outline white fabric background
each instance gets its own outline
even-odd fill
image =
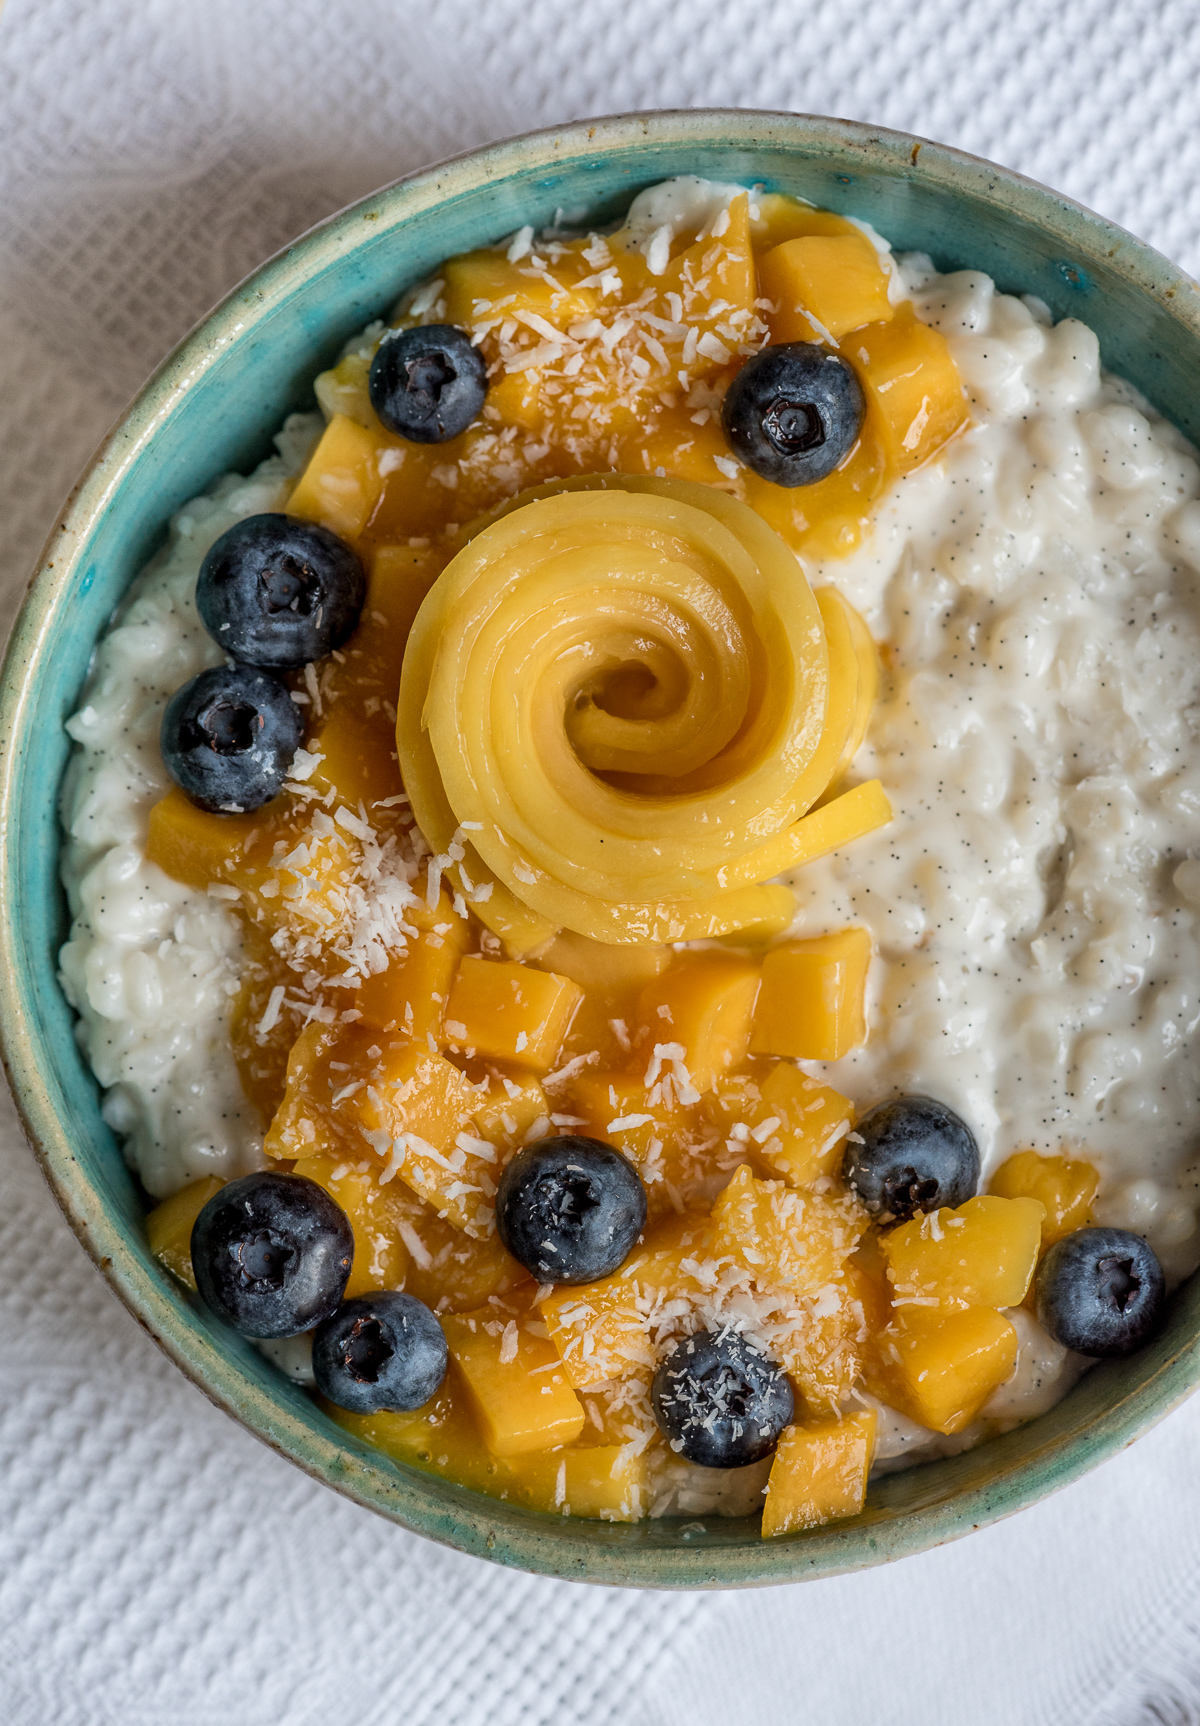
[[[890,1726],[1177,1726],[1200,1721],[1200,1399],[1132,1449],[1051,1501],[956,1545],[871,1574],[749,1594],[661,1596],[593,1590],[507,1573],[421,1542],[316,1486],[207,1405],[105,1291],[61,1220],[6,1108],[0,1127],[0,1715],[6,1726],[477,1726],[711,1726],[883,1722]],[[1200,266],[1200,10],[1193,0],[597,0],[101,0],[10,0],[0,25],[0,604],[6,626],[40,542],[91,447],[154,365],[205,309],[253,265],[328,211],[422,163],[488,139],[583,114],[712,103],[829,112],[906,128],[1008,163],[1094,205],[1197,271]]]

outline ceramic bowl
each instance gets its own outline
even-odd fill
[[[68,921],[58,874],[57,790],[70,747],[62,723],[76,705],[94,642],[178,507],[228,470],[246,470],[269,452],[271,435],[289,411],[311,405],[311,381],[348,337],[446,256],[495,239],[527,222],[616,217],[641,187],[682,172],[764,185],[870,221],[900,249],[927,250],[941,269],[971,267],[991,273],[1001,289],[1038,294],[1058,317],[1078,314],[1098,332],[1106,366],[1132,380],[1169,419],[1200,443],[1200,295],[1193,283],[1151,249],[1070,201],[999,167],[908,136],[830,119],[739,111],[682,111],[619,117],[516,138],[413,175],[338,214],[262,267],[205,319],[158,371],[103,445],[54,531],[11,638],[0,687],[0,914],[5,960],[0,985],[4,1061],[31,1141],[74,1231],[117,1294],[196,1385],[254,1433],[322,1481],[408,1528],[468,1552],[544,1574],[629,1586],[726,1587],[829,1575],[914,1553],[1019,1509],[1102,1461],[1174,1407],[1196,1384],[1200,1278],[1177,1295],[1165,1334],[1136,1357],[1095,1367],[1052,1412],[969,1453],[892,1475],[873,1487],[860,1517],[764,1544],[755,1522],[709,1519],[702,1532],[670,1518],[629,1527],[563,1519],[511,1507],[399,1465],[350,1438],[247,1344],[188,1300],[146,1251],[140,1197],[100,1111],[97,1087],[78,1050],[55,966]]]

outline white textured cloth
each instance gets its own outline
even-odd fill
[[[1043,1505],[953,1546],[874,1573],[740,1595],[639,1596],[521,1577],[421,1542],[314,1484],[210,1407],[107,1294],[63,1224],[7,1109],[0,1121],[0,1715],[6,1726],[518,1726],[728,1726],[879,1721],[891,1726],[1180,1726],[1200,1719],[1200,1399],[1113,1462]],[[560,0],[10,0],[0,23],[0,599],[6,626],[42,537],[103,430],[177,337],[248,269],[318,217],[410,168],[481,141],[572,117],[645,107],[723,104],[835,113],[909,129],[1005,162],[1095,206],[1195,270],[1200,266],[1200,9],[1190,0]]]

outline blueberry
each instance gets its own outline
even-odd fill
[[[345,1213],[322,1187],[305,1177],[263,1170],[228,1183],[207,1202],[196,1219],[191,1236],[192,1265],[201,1299],[220,1317],[244,1335],[260,1338],[288,1337],[308,1330],[337,1310],[351,1269],[355,1237]]]
[[[925,1096],[909,1096],[883,1102],[863,1117],[847,1144],[842,1177],[853,1187],[872,1218],[879,1222],[906,1221],[918,1213],[960,1205],[976,1193],[981,1164],[976,1140],[966,1123],[945,1104]]]
[[[1060,1239],[1043,1257],[1036,1276],[1036,1308],[1039,1322],[1061,1345],[1093,1358],[1122,1357],[1137,1350],[1161,1328],[1165,1314],[1166,1292],[1163,1272],[1157,1257],[1143,1238],[1123,1229],[1087,1226]]]
[[[430,1308],[410,1294],[386,1290],[349,1299],[318,1326],[313,1341],[312,1366],[318,1390],[339,1407],[357,1413],[410,1410],[423,1406],[441,1386],[447,1368],[448,1350],[442,1327]]]
[[[858,439],[866,409],[862,389],[853,368],[842,357],[812,343],[790,343],[767,347],[746,361],[727,389],[722,412],[725,435],[737,455],[758,475],[786,488],[806,485],[826,477],[844,460]]]
[[[705,1331],[679,1342],[662,1361],[653,1380],[652,1403],[656,1421],[677,1452],[693,1463],[712,1468],[731,1468],[753,1463],[770,1454],[794,1413],[794,1396],[785,1374],[754,1344],[735,1331]]]
[[[571,1134],[544,1139],[520,1151],[505,1168],[496,1194],[496,1219],[499,1236],[511,1255],[542,1282],[577,1284],[591,1281],[617,1270],[640,1235],[648,1215],[645,1190],[634,1166],[612,1146],[597,1140]]]
[[[226,531],[207,552],[197,580],[196,603],[203,625],[222,649],[239,662],[270,670],[294,669],[321,658],[344,643],[358,624],[366,593],[366,578],[360,559],[339,537],[323,526],[278,512],[247,517]]]
[[[249,666],[218,667],[201,673],[175,692],[164,711],[160,736],[162,757],[168,773],[196,805],[210,811],[248,811],[260,807],[279,793],[303,736],[303,718],[285,686],[277,679]]]
[[[388,430],[414,442],[425,444],[445,442],[463,433],[481,411],[487,392],[485,361],[463,330],[451,325],[426,325],[386,334],[370,366],[369,397],[380,420]]]

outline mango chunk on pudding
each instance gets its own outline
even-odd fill
[[[1092,1208],[1099,1183],[1098,1172],[1092,1164],[1080,1158],[1048,1157],[1027,1150],[1009,1158],[993,1175],[990,1186],[991,1193],[1007,1199],[1028,1198],[1043,1205],[1040,1245],[1043,1252],[1066,1235],[1087,1225],[1092,1219]]]
[[[151,1210],[146,1219],[146,1236],[149,1249],[162,1265],[181,1281],[194,1290],[196,1285],[191,1261],[190,1242],[192,1228],[202,1207],[219,1190],[222,1183],[217,1177],[209,1176],[183,1187]]]
[[[874,1448],[878,1416],[874,1409],[840,1418],[791,1426],[782,1436],[772,1464],[763,1511],[762,1533],[766,1538],[856,1515],[863,1507]]]
[[[1011,1321],[995,1310],[980,1306],[947,1312],[916,1309],[897,1318],[878,1338],[879,1362],[866,1376],[866,1383],[889,1402],[932,1431],[953,1435],[971,1424],[994,1391],[1012,1375],[1017,1356],[1017,1334]]]
[[[153,748],[103,875],[72,887],[82,933],[63,964],[85,1025],[150,1021],[159,966],[187,947],[187,1012],[163,996],[164,1062],[207,1061],[205,1083],[174,1083],[174,1127],[139,1069],[88,1044],[149,1191],[148,1245],[163,1268],[263,1345],[283,1336],[330,1418],[399,1461],[543,1513],[632,1522],[711,1503],[795,1540],[865,1507],[873,1472],[985,1439],[1030,1403],[1032,1377],[1059,1347],[1063,1390],[1089,1354],[1141,1346],[1163,1311],[1140,1229],[1183,1244],[1192,1215],[1167,1187],[1123,1174],[1114,1121],[1157,1145],[1192,1105],[1166,1101],[1187,989],[1155,966],[1168,923],[1186,953],[1188,910],[1161,897],[1189,843],[1161,812],[1191,792],[1142,784],[1140,762],[1185,760],[1171,727],[1185,676],[1110,715],[1074,639],[1123,641],[1103,581],[1118,567],[1146,641],[1195,643],[1182,616],[1157,636],[1137,571],[1163,566],[1167,516],[1195,497],[1174,444],[1112,393],[1060,399],[1088,344],[1012,299],[897,257],[861,224],[771,193],[688,181],[648,191],[610,232],[519,234],[444,263],[346,346],[275,468],[189,517],[188,579],[173,565]],[[1072,554],[1088,580],[1038,588],[1026,541],[1102,523]],[[1101,445],[1137,450],[1136,525],[1119,541]],[[157,934],[118,959],[103,945],[128,875]],[[1152,976],[1154,1043],[1138,1042],[1151,1089],[1112,1062]],[[1029,534],[1005,515],[1010,470],[1026,488]],[[1068,422],[1079,459],[1067,474],[1048,429]],[[247,1276],[220,1283],[219,1228]],[[94,816],[70,793],[80,836]]]
[[[531,1329],[528,1315],[512,1305],[502,1303],[444,1320],[451,1352],[468,1390],[492,1455],[506,1457],[547,1450],[579,1438],[586,1415],[551,1342]]]
[[[942,1209],[898,1226],[885,1237],[883,1247],[896,1306],[957,1311],[972,1306],[1010,1307],[1020,1305],[1029,1289],[1039,1254],[1045,1209],[1035,1198],[980,1196],[954,1210]]]
[[[853,928],[829,936],[785,943],[773,949],[764,960],[762,995],[750,1043],[752,1052],[828,1061],[837,1060],[862,1041],[865,1033],[864,993],[871,954],[871,937],[865,929]]]

